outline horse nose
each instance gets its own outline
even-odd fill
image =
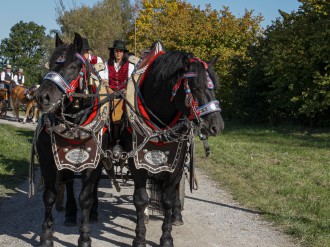
[[[210,134],[213,136],[215,136],[220,132],[221,128],[219,125],[211,125],[209,129]]]
[[[209,127],[209,131],[211,135],[215,136],[221,132],[224,128],[224,122],[221,116],[219,120],[218,118],[218,121],[213,122]]]

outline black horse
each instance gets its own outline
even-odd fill
[[[146,190],[147,182],[150,178],[161,191],[160,199],[164,212],[164,219],[162,227],[162,234],[160,241],[160,246],[173,246],[173,239],[171,235],[173,217],[173,208],[179,208],[178,192],[179,182],[182,176],[184,164],[193,157],[194,133],[198,133],[205,143],[207,149],[207,135],[215,136],[225,127],[220,112],[219,102],[215,100],[215,87],[220,83],[212,67],[216,61],[206,63],[190,54],[183,52],[175,51],[157,55],[142,76],[135,75],[127,89],[127,118],[128,126],[122,135],[122,142],[129,158],[129,168],[133,178],[135,187],[133,199],[137,214],[136,235],[133,241],[133,246],[146,246],[146,230],[143,213],[148,204],[148,195]],[[131,95],[130,90],[135,91],[134,96]]]
[[[82,172],[82,187],[79,199],[80,206],[82,210],[82,216],[78,246],[86,247],[91,245],[89,218],[95,195],[95,190],[102,168],[101,161],[105,160],[105,151],[109,146],[110,140],[108,116],[109,97],[102,93],[101,80],[98,80],[97,72],[81,54],[83,42],[80,34],[75,34],[73,44],[65,44],[56,34],[56,47],[48,62],[50,70],[44,78],[40,86],[36,91],[36,99],[38,106],[42,113],[42,118],[36,131],[35,144],[45,188],[43,195],[43,200],[45,207],[45,214],[40,241],[41,246],[53,246],[52,232],[54,224],[52,214],[52,210],[55,203],[58,191],[56,186],[60,180],[73,181],[74,172]],[[67,204],[71,205],[71,211],[76,211],[75,201]],[[89,78],[95,78],[98,83]],[[73,194],[70,198],[74,198]]]

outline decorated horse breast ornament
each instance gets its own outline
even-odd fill
[[[102,137],[109,119],[109,100],[106,100],[107,91],[105,85],[99,81],[97,76],[91,73],[88,83],[94,88],[98,88],[99,95],[94,102],[94,106],[91,111],[92,112],[86,113],[87,117],[85,122],[78,126],[72,124],[64,118],[60,119],[53,127],[47,126],[50,133],[54,160],[58,170],[67,169],[78,172],[88,168],[96,168],[101,157],[102,151]],[[58,77],[51,78],[58,86],[60,80],[54,80]],[[65,81],[61,84],[67,84]],[[48,75],[49,78],[52,75]]]

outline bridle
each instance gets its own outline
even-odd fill
[[[183,78],[180,78],[173,88],[172,91],[171,101],[173,101],[179,88],[183,84],[185,95],[185,106],[190,109],[190,115],[187,117],[189,121],[196,120],[197,124],[194,129],[196,129],[200,139],[203,143],[206,156],[208,156],[210,152],[210,148],[207,140],[207,136],[202,133],[202,129],[209,132],[208,128],[206,128],[202,117],[214,112],[221,112],[220,104],[218,100],[212,100],[203,105],[199,106],[197,102],[191,92],[188,79],[191,78],[197,77],[197,73],[191,71],[184,74]],[[198,62],[202,63],[206,71],[207,85],[209,90],[214,90],[214,84],[208,73],[208,67],[207,63],[198,58],[194,58],[190,59],[190,62]]]
[[[188,72],[184,74],[183,78],[179,79],[177,83],[173,86],[172,93],[172,95],[170,101],[173,101],[176,94],[182,83],[183,85],[186,96],[185,99],[185,104],[189,109],[190,107],[190,114],[188,117],[189,120],[197,119],[195,120],[200,121],[200,117],[204,116],[213,112],[221,112],[221,110],[220,105],[218,100],[213,100],[203,105],[199,106],[197,102],[192,95],[188,81],[189,78],[192,78],[197,77],[197,73],[193,72]],[[207,86],[209,90],[214,90],[214,84],[208,73],[209,72],[206,72],[207,78]],[[189,60],[192,62],[198,61],[203,64],[206,71],[208,70],[208,66],[205,62],[198,58],[193,58]]]
[[[47,80],[51,81],[56,84],[59,88],[70,100],[71,101],[73,100],[72,95],[76,90],[79,86],[82,90],[82,85],[81,80],[87,81],[88,74],[87,67],[88,69],[87,63],[87,59],[83,56],[78,53],[75,53],[75,56],[80,59],[82,63],[82,67],[76,78],[69,82],[58,73],[54,71],[51,71],[47,73],[43,80]],[[66,61],[64,60],[59,60],[61,61],[57,61],[57,63],[63,63]]]

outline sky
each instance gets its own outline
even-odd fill
[[[0,40],[9,37],[11,27],[21,21],[26,22],[32,21],[39,25],[43,25],[46,29],[46,34],[48,34],[51,29],[60,29],[56,22],[56,4],[60,0],[7,0],[1,2],[0,27]],[[222,9],[222,6],[228,6],[230,11],[237,17],[242,17],[244,13],[245,9],[250,10],[254,10],[254,15],[262,14],[265,20],[261,23],[265,27],[271,24],[271,21],[280,16],[278,12],[279,9],[288,12],[297,11],[300,4],[297,0],[188,0],[192,5],[196,6],[200,5],[203,9],[206,4],[211,4],[212,8],[218,10]],[[79,6],[82,4],[92,6],[101,0],[62,0],[67,9],[71,9],[75,6]]]

